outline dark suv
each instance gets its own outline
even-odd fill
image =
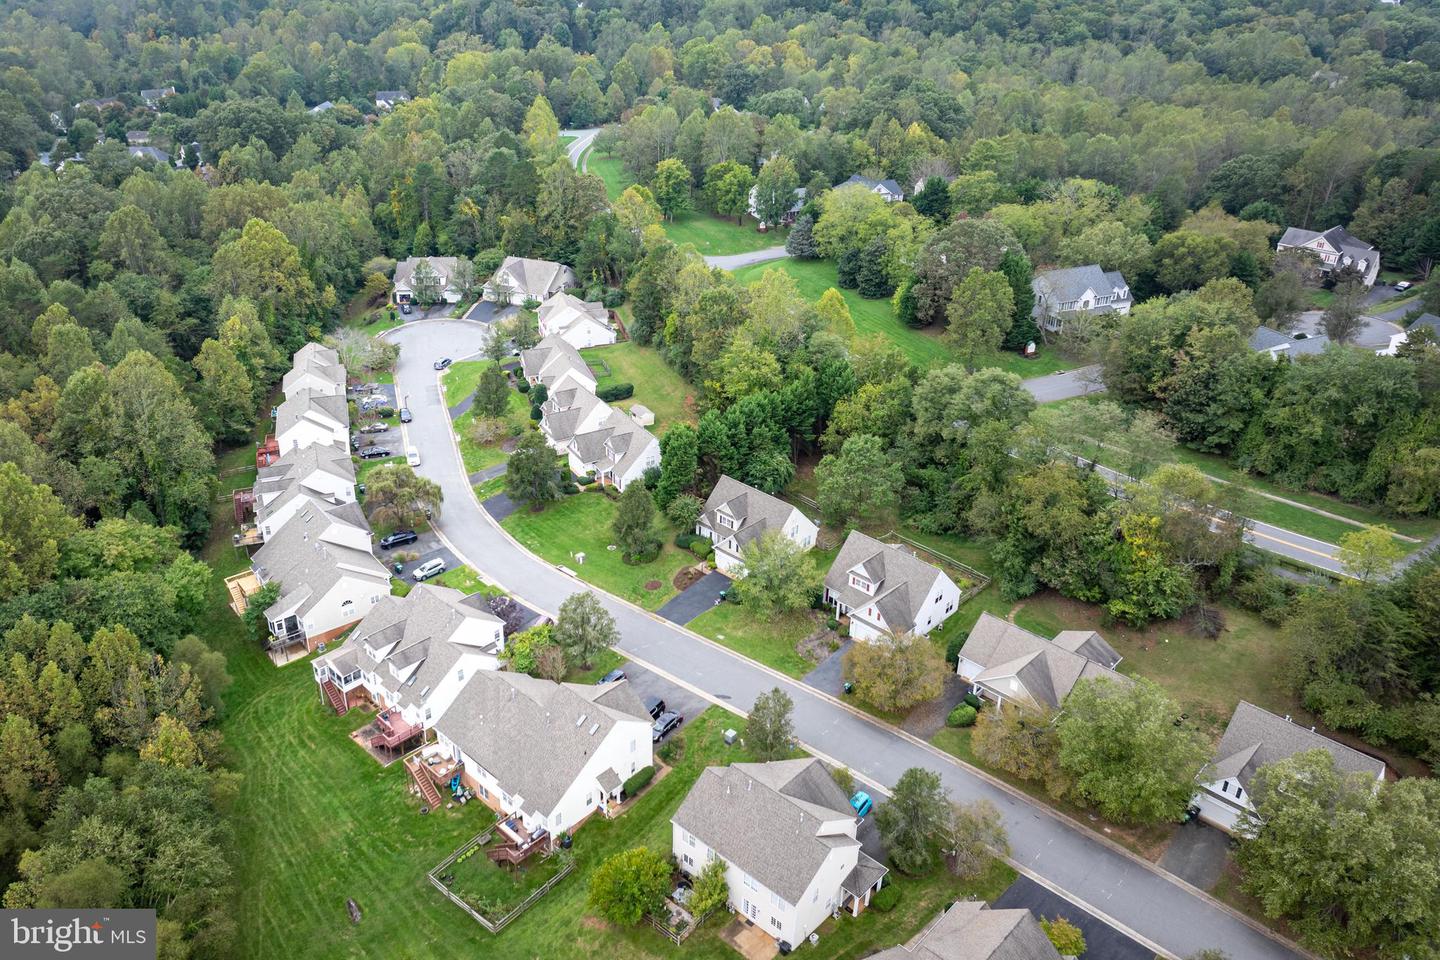
[[[414,530],[403,530],[394,532],[382,538],[378,543],[379,549],[388,550],[400,546],[415,543],[419,536]]]
[[[662,713],[666,711],[667,707],[666,703],[662,698],[656,697],[647,697],[644,701],[645,706],[652,719],[658,719]]]

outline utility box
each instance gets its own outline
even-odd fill
[[[737,731],[732,728],[724,731],[723,737],[725,745],[734,745],[738,736]]]

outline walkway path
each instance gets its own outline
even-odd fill
[[[936,771],[955,800],[989,799],[1001,810],[1012,842],[1012,859],[1028,871],[1178,958],[1210,947],[1247,960],[1294,960],[1295,951],[1211,898],[977,770],[810,687],[597,590],[620,630],[622,653],[729,708],[746,712],[759,694],[779,686],[792,698],[796,736],[817,754],[846,765],[879,790],[893,785],[905,769],[919,765]],[[396,376],[411,393],[415,420],[406,427],[407,440],[422,452],[421,473],[441,484],[445,507],[435,526],[461,559],[535,608],[553,614],[564,597],[589,588],[520,547],[480,509],[464,474],[431,363],[443,351],[459,356],[482,347],[484,330],[460,320],[407,325],[391,334],[404,347]]]

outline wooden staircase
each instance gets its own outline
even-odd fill
[[[494,862],[515,865],[521,863],[544,845],[538,842],[534,842],[522,849],[511,843],[491,847],[486,850],[487,857]]]
[[[441,797],[434,782],[419,764],[407,762],[406,765],[410,772],[412,778],[419,788],[423,798],[432,810],[441,807]]]
[[[337,686],[332,682],[327,680],[321,685],[331,705],[339,716],[343,716],[347,713],[349,708],[344,696]]]

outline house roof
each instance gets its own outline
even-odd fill
[[[1056,305],[1080,299],[1089,290],[1100,296],[1117,289],[1128,289],[1128,284],[1120,271],[1106,271],[1096,264],[1044,271],[1036,275],[1031,282],[1038,301],[1043,299]],[[1114,306],[1107,305],[1094,308],[1097,312],[1108,312]],[[1037,301],[1036,310],[1042,312],[1042,304]]]
[[[162,164],[169,163],[170,155],[165,151],[153,146],[127,146],[127,152],[131,158],[147,160]]]
[[[1248,340],[1249,348],[1254,351],[1269,351],[1278,348],[1287,348],[1295,342],[1290,336],[1267,326],[1262,325],[1257,327]]]
[[[867,960],[1060,960],[1061,955],[1049,940],[1040,924],[1027,909],[991,909],[984,901],[957,901],[907,944],[890,948],[870,956]]]
[[[315,114],[320,114],[328,111],[334,109],[335,105],[332,101],[326,100],[310,108],[308,113]]]
[[[1279,242],[1279,246],[1303,246],[1321,238],[1331,247],[1355,260],[1368,260],[1380,253],[1376,248],[1348,233],[1343,227],[1336,226],[1324,231],[1316,231],[1295,227],[1287,227]]]
[[[899,546],[885,543],[856,530],[852,530],[826,575],[824,582],[830,593],[852,609],[875,603],[891,630],[902,631],[911,629],[937,577],[946,576],[942,571]],[[850,585],[848,574],[853,568],[878,586],[873,596]]]
[[[860,845],[849,832],[820,832],[825,825],[843,821],[853,826],[855,814],[844,794],[818,760],[807,758],[766,763],[737,763],[727,767],[709,767],[703,771],[671,820],[791,904],[797,904],[835,848]]]
[[[471,759],[496,778],[506,791],[524,798],[524,810],[548,815],[579,777],[588,761],[619,722],[630,721],[650,722],[649,714],[626,680],[600,685],[561,684],[507,671],[482,671],[472,676],[434,727],[438,732],[457,745]]]
[[[1428,329],[1435,335],[1437,339],[1440,339],[1440,316],[1427,312],[1422,314],[1409,324],[1406,328],[1407,332],[1422,328]]]
[[[1124,657],[1096,631],[1076,630],[1066,630],[1057,634],[1051,642],[1065,649],[1078,654],[1095,663],[1114,669]]]
[[[147,101],[159,99],[176,94],[176,90],[174,86],[166,86],[168,87],[141,89],[140,94],[141,98]]]
[[[594,376],[576,348],[559,336],[553,334],[542,339],[535,347],[522,351],[521,356],[522,373],[527,378],[550,386],[558,381],[565,373],[574,371],[590,382],[594,383]]]
[[[1248,790],[1256,772],[1262,767],[1306,751],[1320,749],[1330,753],[1338,770],[1349,773],[1362,773],[1378,779],[1384,775],[1385,766],[1383,762],[1282,717],[1242,700],[1237,706],[1211,761],[1201,772],[1201,778],[1207,782],[1235,779]]]
[[[1082,631],[1067,631],[1065,643],[1052,642],[984,611],[959,652],[960,658],[978,665],[982,670],[972,681],[982,683],[1015,676],[1040,705],[1058,709],[1079,681],[1100,678],[1127,685],[1133,681],[1113,670],[1120,657],[1109,644],[1095,634]],[[1085,650],[1111,658],[1111,662],[1097,662],[1085,656]]]
[[[298,482],[282,486],[280,494],[262,503],[257,502],[255,509],[257,522],[264,523],[295,501],[302,499],[337,521],[368,532],[369,526],[361,508],[353,502],[343,501],[317,491]],[[297,510],[304,505],[297,505]]]
[[[561,290],[545,300],[537,310],[537,317],[540,328],[549,334],[558,336],[578,324],[591,322],[609,330],[608,312],[603,303],[584,301]]]
[[[1317,334],[1301,339],[1292,339],[1290,348],[1285,352],[1292,356],[1321,354],[1334,342],[1325,334]]]
[[[570,448],[582,462],[598,471],[612,471],[617,477],[624,477],[635,463],[639,461],[655,438],[649,431],[635,423],[624,411],[606,406],[610,411],[597,429],[573,437],[570,442]]]
[[[343,522],[311,505],[298,510],[295,521],[286,524],[260,548],[252,558],[252,566],[264,582],[278,581],[281,585],[282,595],[266,613],[293,611],[301,617],[346,575],[372,580],[377,591],[389,594],[389,573],[368,550],[335,540],[333,527]]]
[[[796,508],[787,502],[726,475],[721,475],[706,501],[702,517],[707,526],[719,534],[732,535],[740,549],[769,530],[780,529]],[[717,518],[722,506],[736,522],[735,528],[721,526]]]
[[[356,476],[354,462],[349,454],[337,445],[327,444],[314,444],[303,448],[296,448],[286,451],[271,465],[260,468],[257,474],[256,489],[266,492],[287,486],[291,483],[302,482],[317,472],[327,473],[354,484]]]
[[[868,190],[874,190],[878,187],[889,193],[897,196],[901,195],[902,191],[897,181],[893,179],[877,179],[855,174],[838,186],[843,187],[851,185],[859,185]]]
[[[294,385],[307,375],[316,377],[334,386],[338,391],[343,393],[347,378],[346,370],[339,362],[334,351],[321,347],[313,351],[297,351],[292,368],[286,372],[282,380],[282,389],[288,394]]]
[[[493,277],[504,277],[512,291],[522,293],[536,300],[543,301],[552,293],[562,289],[573,279],[573,274],[567,266],[557,262],[516,257],[506,257]]]
[[[309,388],[299,390],[287,398],[278,406],[276,416],[276,435],[281,436],[302,421],[308,420],[320,423],[332,421],[342,428],[348,428],[349,418],[347,401],[344,395],[323,395]]]
[[[382,90],[375,93],[375,100],[391,102],[406,101],[410,99],[410,95],[405,90]]]
[[[431,257],[411,257],[397,263],[393,277],[394,286],[412,288],[413,276],[416,268],[421,261],[427,261],[437,274],[442,290],[449,286],[455,274],[459,258],[451,256],[433,256]]]

